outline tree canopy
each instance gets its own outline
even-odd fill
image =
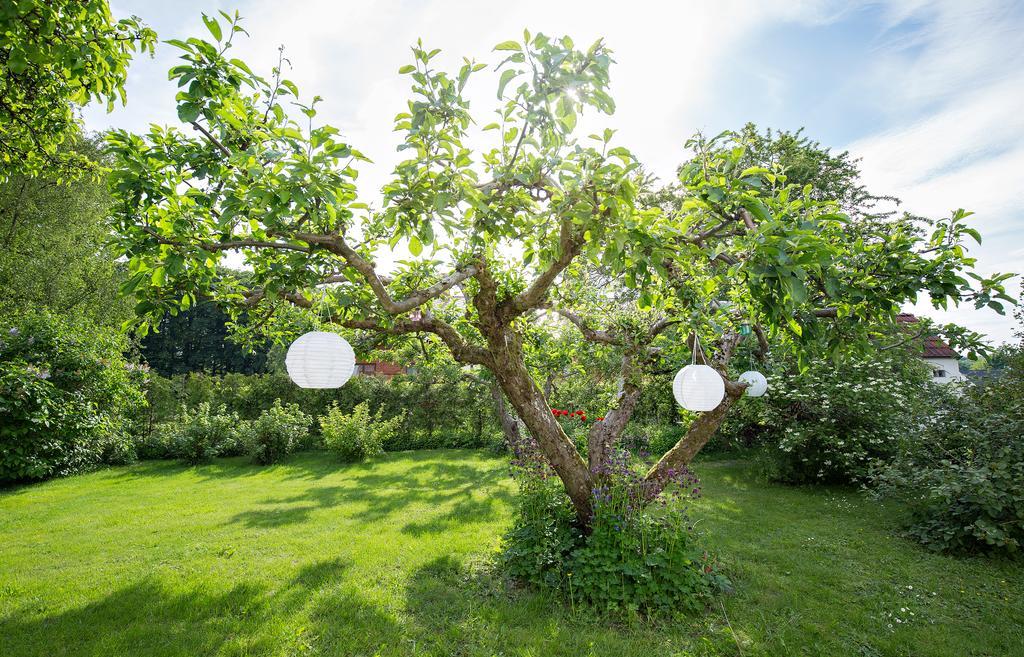
[[[107,213],[111,200],[104,181],[90,177],[63,183],[48,173],[35,177],[24,174],[14,174],[4,183],[0,183],[0,314],[6,315],[31,309],[44,309],[56,315],[77,316],[100,326],[119,327],[132,316],[131,300],[119,295],[119,288],[125,277],[125,266],[117,262],[118,253],[111,243]],[[74,156],[100,165],[103,161],[102,143],[95,138],[78,138],[62,145],[59,152],[71,151]]]
[[[640,372],[663,358],[678,363],[700,338],[710,361],[726,379],[727,400],[698,418],[688,434],[654,466],[642,482],[644,498],[654,497],[705,443],[746,386],[733,380],[728,360],[751,326],[762,348],[774,343],[800,352],[828,352],[852,341],[870,345],[879,322],[891,322],[901,306],[926,294],[937,307],[952,303],[997,304],[1005,277],[974,275],[964,242],[980,238],[962,209],[927,225],[909,216],[852,215],[814,184],[792,185],[784,162],[750,161],[757,144],[741,132],[694,138],[676,188],[659,194],[639,162],[610,130],[583,136],[576,130],[582,112],[613,113],[615,104],[607,91],[612,54],[602,40],[579,49],[570,38],[530,34],[496,45],[498,110],[492,123],[474,116],[462,92],[486,66],[467,58],[452,72],[439,69],[438,50],[416,44],[411,63],[398,70],[410,81],[411,98],[394,120],[404,159],[383,187],[380,208],[357,200],[357,168],[366,157],[316,117],[319,96],[305,102],[278,66],[264,78],[228,52],[241,28],[237,14],[226,19],[204,18],[212,39],[171,40],[184,54],[169,74],[179,84],[178,116],[183,126],[154,127],[145,136],[116,131],[108,140],[117,160],[112,178],[119,238],[132,272],[125,288],[139,297],[138,313],[151,321],[210,296],[258,326],[273,327],[272,316],[286,305],[298,306],[338,328],[390,335],[424,334],[444,344],[458,362],[489,369],[566,488],[584,524],[590,516],[590,493],[641,392]],[[581,338],[614,348],[621,358],[621,384],[603,421],[594,423],[586,462],[553,417],[526,354],[531,330],[554,321],[579,330]],[[226,252],[240,252],[252,273],[236,277],[217,269]],[[378,255],[403,244],[412,255],[385,272],[374,263]],[[492,134],[490,147],[474,146]],[[298,106],[301,122],[288,112]]]
[[[76,110],[92,101],[103,102],[112,107],[116,99],[126,100],[124,86],[130,61],[135,51],[152,51],[157,35],[134,17],[115,21],[106,0],[10,0],[0,4],[0,182],[12,173],[34,175],[46,170],[51,177],[70,180],[97,168],[96,161],[61,145],[80,132]]]

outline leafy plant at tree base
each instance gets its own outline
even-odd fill
[[[273,405],[262,413],[257,419],[247,424],[244,440],[247,452],[257,464],[270,464],[282,461],[308,438],[311,418],[293,404],[284,406],[276,400]]]
[[[146,402],[141,389],[145,376],[143,368],[126,361],[123,355],[128,346],[124,337],[113,330],[95,327],[89,322],[38,312],[0,320],[0,484],[68,475],[88,469],[105,462],[123,463],[134,458],[130,436],[137,427],[136,422]]]
[[[116,130],[108,139],[116,161],[110,187],[117,198],[115,227],[131,271],[124,290],[137,296],[142,328],[207,296],[228,308],[234,318],[284,342],[312,324],[400,342],[415,339],[423,350],[444,348],[459,365],[487,369],[571,499],[580,526],[594,524],[593,494],[639,400],[647,373],[702,356],[725,378],[726,399],[714,410],[697,416],[681,439],[637,482],[635,494],[649,505],[711,438],[745,388],[730,358],[745,340],[792,353],[800,365],[843,348],[874,349],[880,324],[893,325],[900,306],[926,294],[935,306],[963,303],[1002,310],[1006,275],[980,276],[965,251],[967,240],[981,240],[962,209],[939,221],[865,213],[852,216],[812,182],[797,186],[752,135],[729,132],[688,142],[694,156],[680,168],[677,188],[655,190],[636,157],[608,130],[582,135],[576,130],[582,112],[614,112],[608,90],[612,53],[602,40],[580,48],[570,38],[533,34],[497,45],[497,112],[492,123],[473,115],[463,90],[486,65],[468,59],[451,72],[440,70],[436,51],[418,43],[400,74],[409,76],[412,98],[394,120],[406,155],[383,188],[379,209],[359,202],[355,180],[365,155],[340,139],[337,128],[317,123],[319,97],[301,103],[296,85],[282,76],[280,64],[265,78],[231,55],[232,39],[242,31],[237,16],[203,20],[213,39],[169,40],[183,54],[173,69],[180,127],[153,126],[145,136]],[[532,350],[542,335],[577,331],[620,363],[611,398],[588,431],[586,460],[552,414]],[[375,258],[402,245],[411,254],[386,273],[377,270]],[[471,150],[468,137],[475,123],[494,136],[489,149]],[[226,252],[240,252],[248,270],[242,275],[218,268]]]
[[[568,500],[560,491],[556,480],[540,468],[518,467],[515,472],[518,485],[516,518],[505,536],[501,558],[502,571],[514,580],[556,591],[572,605],[587,604],[601,611],[653,614],[701,610],[712,594],[730,586],[728,580],[716,569],[713,559],[701,548],[683,506],[686,498],[700,493],[696,478],[685,471],[673,474],[673,484],[668,493],[651,506],[635,494],[640,474],[631,469],[628,452],[620,451],[612,459],[603,485],[594,491],[594,520],[587,533],[581,530]]]
[[[86,173],[100,170],[96,162],[71,150],[59,148],[64,142],[77,136],[80,128],[75,110],[91,101],[102,101],[111,109],[116,99],[125,100],[125,84],[129,64],[135,51],[153,53],[157,35],[134,17],[114,22],[107,0],[5,0],[0,6],[0,182],[13,172],[33,175],[45,171],[56,178],[75,179]]]
[[[349,414],[343,413],[335,403],[326,415],[320,418],[321,432],[326,448],[335,453],[343,462],[356,462],[377,456],[384,453],[384,444],[394,438],[404,419],[402,414],[385,420],[381,406],[371,415],[367,402],[360,402]]]

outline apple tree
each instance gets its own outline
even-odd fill
[[[643,370],[660,359],[683,360],[698,339],[708,360],[725,378],[727,395],[719,407],[698,417],[687,434],[652,467],[636,496],[651,500],[709,439],[746,386],[734,380],[729,359],[749,328],[760,345],[779,339],[796,350],[829,350],[842,335],[870,344],[869,328],[893,319],[901,304],[928,294],[935,304],[969,302],[984,305],[1003,293],[999,278],[972,277],[963,241],[976,235],[959,211],[925,229],[911,218],[852,218],[809,186],[793,186],[780,166],[750,165],[742,134],[694,139],[674,191],[656,195],[640,162],[610,131],[581,135],[577,125],[584,111],[610,115],[616,106],[608,91],[611,52],[602,40],[580,48],[571,39],[528,34],[496,45],[497,110],[492,118],[473,113],[464,92],[487,67],[468,58],[450,72],[437,65],[439,51],[416,44],[411,62],[398,71],[410,81],[410,99],[393,120],[403,155],[372,207],[357,197],[357,171],[366,156],[317,118],[318,96],[304,102],[279,65],[265,78],[230,54],[231,40],[241,29],[236,15],[226,25],[207,18],[212,38],[169,41],[183,52],[169,76],[178,83],[178,126],[154,127],[144,136],[117,131],[108,140],[116,161],[112,177],[118,238],[132,270],[125,289],[138,297],[137,313],[150,321],[209,296],[252,325],[272,326],[272,315],[301,309],[340,329],[392,336],[422,335],[444,346],[459,363],[488,370],[564,487],[584,527],[592,518],[592,493],[643,389]],[[592,426],[586,460],[555,419],[527,352],[531,331],[556,323],[617,352],[623,380],[602,419]],[[218,267],[227,253],[241,254],[248,272],[240,277]],[[403,245],[412,255],[385,269],[375,259]]]

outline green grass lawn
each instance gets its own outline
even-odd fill
[[[710,462],[698,466],[706,496],[695,504],[692,514],[736,585],[735,593],[721,598],[705,615],[655,623],[612,621],[571,609],[541,595],[505,589],[479,567],[497,547],[510,515],[511,484],[502,459],[476,451],[427,451],[391,455],[371,464],[341,467],[322,454],[303,454],[278,467],[256,467],[235,458],[200,467],[147,463],[0,492],[0,656],[117,655],[538,655],[859,655],[1024,655],[1024,564],[1017,562],[934,556],[895,536],[890,513],[854,492],[788,488],[757,482],[739,464]]]

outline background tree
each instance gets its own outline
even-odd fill
[[[97,169],[98,162],[75,149],[60,147],[66,142],[75,138],[80,130],[76,109],[92,101],[104,102],[111,108],[117,98],[125,99],[124,85],[132,55],[138,50],[152,53],[156,35],[135,17],[114,21],[106,0],[10,0],[0,4],[0,182],[13,173],[35,175],[44,170],[57,179],[71,179]]]
[[[640,194],[646,181],[632,153],[613,143],[613,131],[577,138],[574,131],[585,108],[611,114],[615,106],[607,91],[611,53],[602,41],[578,50],[570,39],[533,35],[499,44],[498,119],[483,128],[496,134],[496,146],[476,152],[468,145],[474,121],[462,91],[482,65],[467,59],[452,75],[435,67],[437,51],[415,45],[412,63],[399,70],[411,80],[413,97],[394,122],[409,158],[396,166],[378,211],[356,201],[355,166],[365,156],[339,139],[336,128],[316,124],[316,102],[298,103],[296,87],[276,70],[266,80],[226,53],[240,28],[236,15],[226,27],[207,17],[212,42],[196,38],[169,42],[183,51],[183,63],[170,71],[179,84],[178,116],[189,129],[155,127],[145,137],[117,131],[109,140],[117,161],[111,184],[118,197],[118,232],[132,271],[125,289],[140,296],[139,313],[151,320],[204,294],[259,323],[283,303],[309,309],[340,328],[390,335],[422,334],[444,344],[458,363],[488,368],[565,488],[581,524],[588,527],[593,511],[591,495],[642,391],[642,369],[658,358],[674,358],[699,336],[711,362],[726,379],[727,397],[717,409],[699,416],[689,431],[638,483],[637,497],[652,499],[705,444],[745,386],[732,380],[729,362],[745,323],[799,351],[834,347],[838,330],[869,345],[869,330],[924,290],[936,304],[969,301],[982,305],[1003,292],[1000,278],[980,279],[974,288],[960,273],[971,266],[961,242],[974,234],[958,211],[928,235],[910,218],[853,222],[834,201],[815,199],[812,186],[790,186],[781,168],[743,166],[747,150],[742,136],[730,134],[690,143],[697,156],[679,172],[684,192],[677,207],[647,206]],[[539,382],[544,375],[528,368],[524,343],[530,327],[555,312],[587,338],[618,350],[622,383],[590,437],[585,460],[552,414]],[[636,300],[629,313],[620,313],[591,286],[577,284],[598,267]],[[217,263],[227,251],[240,251],[253,273],[245,280],[217,275]],[[384,274],[373,261],[378,251],[404,243],[413,257]],[[305,118],[301,124],[289,117],[285,107],[295,101]]]
[[[131,300],[121,297],[118,288],[125,278],[125,267],[116,263],[118,253],[111,243],[110,227],[105,217],[111,201],[105,183],[92,178],[63,183],[49,174],[35,177],[24,174],[13,174],[7,182],[0,184],[0,315],[10,315],[22,310],[43,309],[57,315],[82,317],[96,325],[118,327],[132,316]],[[99,166],[103,159],[98,139],[77,137],[73,143],[66,143],[60,147]]]
[[[237,373],[250,374],[262,373],[266,370],[267,346],[261,345],[255,351],[247,350],[230,339],[229,316],[211,302],[202,302],[176,315],[167,314],[160,322],[157,331],[147,334],[140,344],[141,356],[152,369],[164,377],[193,372],[207,372],[213,374]]]

